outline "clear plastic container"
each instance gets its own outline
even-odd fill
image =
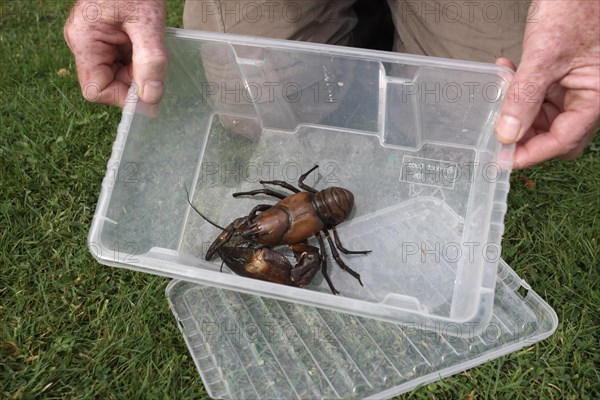
[[[213,286],[346,312],[393,322],[418,323],[434,330],[439,323],[470,323],[480,330],[491,318],[496,274],[509,183],[506,167],[511,161],[513,147],[500,145],[493,136],[493,125],[512,72],[499,66],[305,43],[169,29],[164,40],[170,54],[164,97],[157,108],[138,101],[133,90],[124,110],[89,236],[89,248],[99,262]],[[348,220],[337,225],[342,243],[348,248],[374,250],[368,255],[341,255],[348,265],[361,275],[364,287],[329,259],[330,276],[340,295],[333,295],[320,272],[305,289],[236,276],[217,259],[204,261],[208,246],[221,233],[188,207],[184,186],[189,187],[194,205],[221,227],[246,214],[257,204],[277,202],[266,196],[232,198],[233,193],[261,188],[260,180],[283,180],[296,186],[299,176],[317,163],[320,167],[305,182],[319,190],[332,186],[344,187],[354,194],[355,207]],[[272,187],[279,192],[292,194],[284,188]]]
[[[189,350],[210,397],[223,399],[266,398],[296,399],[321,398],[368,398],[377,399],[390,398],[420,386],[460,372],[545,339],[555,331],[558,325],[556,313],[501,260],[499,267],[492,318],[481,334],[475,334],[466,327],[469,333],[460,339],[450,332],[460,328],[457,324],[442,325],[437,331],[424,331],[412,324],[396,324],[214,288],[175,280],[170,283],[166,291],[172,311],[177,319]],[[519,293],[526,290],[524,297]]]

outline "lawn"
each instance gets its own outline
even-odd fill
[[[48,398],[178,398],[208,398],[163,293],[169,279],[99,265],[88,252],[86,239],[120,117],[120,109],[86,103],[80,95],[73,60],[62,38],[62,27],[68,12],[68,2],[3,2],[0,6],[0,189],[0,397],[9,399]],[[600,136],[577,161],[555,161],[512,175],[502,256],[557,312],[560,322],[557,332],[547,340],[468,371],[411,392],[404,398],[556,398],[579,399],[600,397],[600,354],[598,349],[600,301],[599,279],[600,225]],[[180,26],[182,1],[170,3],[169,26]]]

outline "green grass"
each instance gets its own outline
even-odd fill
[[[62,39],[62,26],[68,11],[67,3],[42,1],[38,2],[3,2],[0,6],[0,130],[0,199],[0,398],[207,398],[206,393],[163,295],[168,279],[98,265],[87,251],[86,238],[120,116],[120,110],[86,103],[80,95],[72,57]],[[559,329],[550,339],[466,372],[413,391],[405,398],[599,398],[599,324],[600,300],[598,284],[600,225],[600,137],[578,160],[571,162],[552,162],[512,175],[503,254],[508,263],[557,311],[560,321]],[[172,2],[169,19],[170,26],[180,26],[181,2]],[[65,77],[57,72],[63,68],[69,73]]]

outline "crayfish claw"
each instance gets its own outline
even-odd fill
[[[258,249],[243,247],[234,247],[222,246],[218,251],[224,263],[235,273],[239,275],[256,279],[277,283],[293,286],[296,286],[291,277],[292,264],[284,256],[273,250],[267,247],[262,247]]]

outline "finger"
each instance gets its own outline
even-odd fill
[[[533,122],[531,127],[521,140],[526,140],[528,136],[532,136],[540,133],[544,133],[550,131],[553,121],[562,113],[562,109],[549,102],[544,102],[541,107],[540,111]]]
[[[495,129],[496,137],[501,143],[514,143],[520,140],[531,126],[539,112],[546,93],[551,83],[548,72],[540,71],[539,67],[532,63],[527,63],[526,58],[517,70],[511,85],[506,94]]]
[[[167,64],[167,57],[163,42],[164,26],[164,12],[163,15],[159,15],[144,21],[141,19],[136,23],[125,24],[124,28],[131,40],[132,44],[132,75],[138,90],[139,96],[143,101],[151,104],[155,104],[159,102],[162,96],[164,88],[163,82]]]
[[[590,110],[577,111],[573,110],[569,110],[557,116],[552,123],[550,131],[536,135],[516,147],[514,157],[515,169],[523,169],[547,160],[560,157],[571,158],[582,151],[593,136],[593,131],[596,120],[596,115]]]
[[[83,96],[89,101],[97,103],[122,106],[126,95],[129,84],[126,80],[114,79],[120,67],[117,62],[118,56],[116,48],[128,42],[129,38],[121,30],[113,30],[110,26],[97,29],[89,23],[82,24],[67,20],[63,30],[65,41],[74,55],[78,78]]]
[[[116,105],[122,107],[126,98],[130,80],[128,81],[115,63],[115,52],[114,47],[99,41],[91,41],[86,43],[78,43],[74,45],[74,50],[77,73],[83,97],[90,102],[112,105]],[[80,51],[81,48],[91,48],[93,51],[84,50]]]
[[[579,157],[590,143],[594,137],[596,133],[595,131],[590,131],[584,138],[578,146],[573,150],[565,154],[557,157],[562,160],[573,160]]]
[[[495,64],[504,66],[509,68],[513,70],[514,72],[517,69],[515,65],[510,59],[503,57],[499,57],[495,62]]]
[[[102,80],[96,79],[89,80],[85,79],[80,79],[80,83],[83,96],[86,100],[91,102],[121,107],[122,108],[127,100],[129,88],[129,81],[112,80],[108,84],[104,85]],[[110,66],[106,68],[110,70]],[[100,74],[96,74],[97,78]]]

